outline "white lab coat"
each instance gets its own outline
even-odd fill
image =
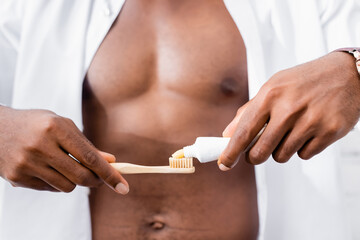
[[[82,129],[81,103],[82,81],[94,54],[123,5],[124,0],[0,0],[0,102],[20,109],[35,108],[48,109],[72,119]],[[225,0],[226,5],[244,39],[247,48],[250,96],[253,97],[268,78],[277,71],[321,56],[336,48],[350,46],[360,46],[360,0]],[[349,223],[344,213],[344,202],[339,175],[339,149],[334,145],[310,161],[303,161],[295,156],[285,165],[276,164],[271,159],[266,163],[256,168],[260,221],[260,239],[273,240],[327,240],[352,239]],[[8,183],[4,183],[1,199],[0,237],[4,240],[30,239],[45,240],[86,240],[91,239],[91,227],[88,198],[89,189],[80,187],[70,194],[41,192],[25,189],[11,187]]]

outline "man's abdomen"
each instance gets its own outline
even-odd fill
[[[156,1],[146,1],[134,0],[126,3],[115,23],[97,52],[91,65],[84,83],[83,101],[84,133],[99,149],[112,153],[117,157],[117,161],[151,165],[167,165],[169,156],[176,150],[193,142],[197,136],[220,136],[223,129],[231,120],[240,106],[248,100],[245,48],[241,36],[222,2],[214,0]],[[219,171],[215,162],[206,164],[195,162],[196,173],[191,175],[126,175],[131,190],[127,196],[119,196],[105,186],[92,190],[90,198],[93,230],[93,239],[244,239],[248,240],[256,238],[258,223],[255,179],[253,167],[242,162],[231,171],[224,173]]]

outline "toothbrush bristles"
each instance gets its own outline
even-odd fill
[[[192,168],[193,166],[193,158],[190,157],[186,158],[176,158],[170,157],[169,160],[169,164],[170,168]]]

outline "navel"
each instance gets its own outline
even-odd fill
[[[166,226],[166,223],[164,217],[159,214],[153,214],[147,221],[148,229],[152,231],[159,231],[163,230]]]
[[[154,221],[149,224],[151,228],[151,229],[156,230],[156,231],[161,230],[165,227],[165,223],[161,221]]]

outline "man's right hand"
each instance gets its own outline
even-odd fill
[[[0,107],[0,175],[14,186],[24,187],[39,190],[70,192],[78,185],[90,187],[94,187],[98,186],[103,182],[115,191],[122,194],[126,194],[129,190],[128,183],[108,162],[115,162],[115,157],[110,154],[102,152],[95,148],[86,138],[71,120],[57,115],[51,111],[43,110],[16,110],[5,107]],[[69,156],[69,153],[76,158],[79,162],[76,161]]]

